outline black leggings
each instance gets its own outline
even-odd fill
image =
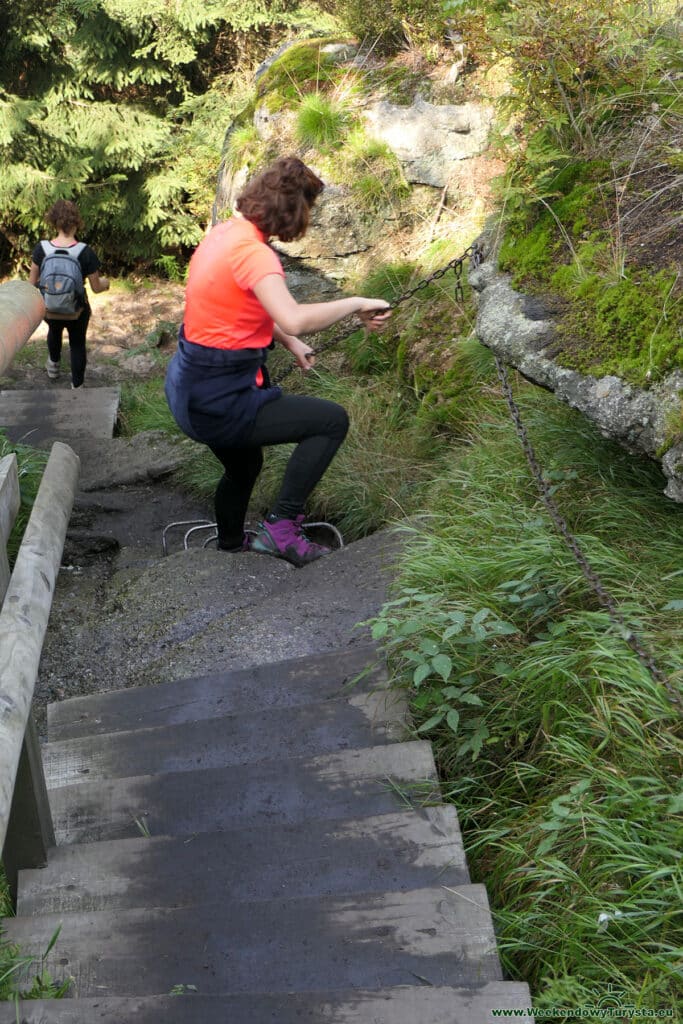
[[[59,320],[47,320],[48,326],[47,342],[50,359],[55,363],[60,361],[62,349],[62,339],[64,327],[66,328],[69,340],[71,375],[73,386],[77,387],[83,384],[87,360],[86,351],[86,335],[91,312],[86,306],[81,313],[78,319],[69,321]]]
[[[225,471],[216,489],[215,504],[219,546],[225,548],[239,547],[242,540],[246,513],[252,491],[263,464],[261,446],[298,442],[288,462],[281,488],[271,512],[281,517],[293,518],[302,512],[307,498],[321,478],[344,439],[349,425],[347,412],[336,403],[307,396],[285,395],[263,405],[258,413],[251,433],[245,445],[240,447],[209,447],[222,464]]]

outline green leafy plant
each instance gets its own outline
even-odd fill
[[[429,732],[444,723],[458,739],[456,758],[469,754],[477,758],[490,734],[483,717],[471,715],[472,708],[481,708],[483,702],[476,692],[476,676],[462,672],[463,665],[469,666],[482,646],[495,642],[494,638],[518,634],[518,630],[513,624],[500,618],[487,607],[472,611],[459,608],[451,611],[441,610],[429,614],[429,626],[423,610],[433,605],[436,595],[407,588],[397,600],[388,602],[372,625],[372,635],[375,640],[385,639],[387,651],[399,650],[399,664],[409,666],[412,687],[417,691],[414,701],[415,707],[422,712],[429,708],[430,714],[418,727],[418,733]],[[391,612],[407,608],[416,610],[414,616],[398,617]],[[419,635],[420,639],[415,647],[410,642]],[[462,715],[463,707],[470,713],[467,718]],[[465,652],[464,660],[458,654]]]
[[[17,1006],[17,1017],[19,1000],[48,999],[60,999],[68,994],[74,980],[69,977],[62,982],[55,981],[45,965],[49,955],[57,943],[62,926],[56,929],[43,953],[39,959],[21,953],[17,946],[3,940],[0,933],[0,1001],[14,1002]],[[29,977],[37,966],[37,971],[29,981]]]

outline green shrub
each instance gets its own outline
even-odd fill
[[[444,32],[444,13],[441,0],[375,0],[371,3],[366,0],[341,0],[337,5],[337,12],[353,34],[366,44],[382,52],[394,51],[407,41],[419,45],[440,42]]]

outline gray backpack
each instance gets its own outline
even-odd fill
[[[41,241],[44,254],[40,269],[39,287],[45,306],[45,317],[51,319],[73,320],[78,318],[86,303],[84,280],[78,257],[85,247],[85,243],[79,243],[68,248],[54,246],[50,241]]]

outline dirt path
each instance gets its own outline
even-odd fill
[[[85,386],[104,386],[150,375],[155,371],[156,363],[153,354],[155,347],[170,350],[175,344],[177,328],[183,316],[184,285],[158,279],[113,281],[110,291],[90,297],[93,313],[88,332],[88,367]],[[47,325],[42,322],[0,380],[0,386],[7,388],[43,388],[49,385],[45,373]],[[48,386],[69,387],[68,373],[63,373],[59,381]],[[68,358],[68,346],[64,356]]]

